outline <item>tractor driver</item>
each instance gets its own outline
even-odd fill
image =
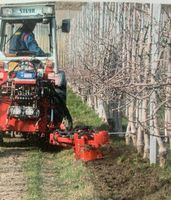
[[[25,22],[22,27],[18,29],[12,37],[10,41],[9,53],[13,54],[22,55],[26,52],[33,54],[37,56],[46,56],[46,55],[43,51],[38,45],[38,44],[35,39],[35,37],[33,33],[33,31],[35,27],[36,23],[32,22]]]

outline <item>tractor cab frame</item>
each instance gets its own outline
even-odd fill
[[[27,52],[23,52],[22,56],[20,55],[13,55],[9,54],[9,45],[10,41],[13,36],[22,25],[24,23],[34,22],[36,25],[34,33],[37,41],[38,38],[38,43],[43,50],[46,54],[46,56],[40,57],[38,59],[43,61],[49,58],[54,64],[54,71],[58,73],[59,67],[58,68],[57,49],[57,27],[60,27],[61,30],[68,33],[70,29],[70,22],[67,18],[63,20],[61,25],[57,26],[56,22],[55,13],[55,3],[43,3],[41,4],[34,3],[30,4],[13,4],[5,5],[1,6],[0,11],[0,61],[7,63],[8,61],[22,59],[21,57],[27,56],[27,59],[31,59],[34,57],[38,57],[33,54]],[[41,46],[43,42],[43,48]]]

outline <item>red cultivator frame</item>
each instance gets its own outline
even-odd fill
[[[76,159],[80,159],[84,161],[88,161],[92,160],[99,159],[103,158],[103,155],[100,150],[102,146],[108,144],[109,140],[109,136],[107,132],[105,131],[94,132],[94,131],[87,129],[82,129],[74,132],[73,136],[69,135],[68,136],[60,131],[55,131],[55,132],[50,134],[50,141],[49,139],[50,144],[63,146],[68,145],[72,145],[74,150],[75,156]]]

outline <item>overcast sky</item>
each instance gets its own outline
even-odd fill
[[[106,1],[110,2],[108,1],[115,2],[132,2],[147,3],[158,3],[167,4],[171,4],[171,0],[106,0]],[[52,0],[0,0],[0,4],[13,3],[20,3],[33,2],[37,3],[35,2],[49,2],[51,1],[52,3]],[[91,2],[95,1],[97,2],[101,1],[105,2],[105,0],[87,0],[88,1],[84,0],[78,0],[80,2],[87,2],[87,1]],[[77,0],[53,0],[55,1],[59,1],[68,2],[66,1],[72,2],[76,2]]]

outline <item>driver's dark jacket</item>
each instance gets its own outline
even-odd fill
[[[24,32],[21,30],[20,30],[16,32],[11,39],[10,43],[9,52],[10,53],[18,53],[19,55],[20,51],[22,54],[22,51],[26,51],[32,53],[37,56],[44,56],[45,54],[42,50],[38,45],[36,41],[33,33],[30,33]]]

